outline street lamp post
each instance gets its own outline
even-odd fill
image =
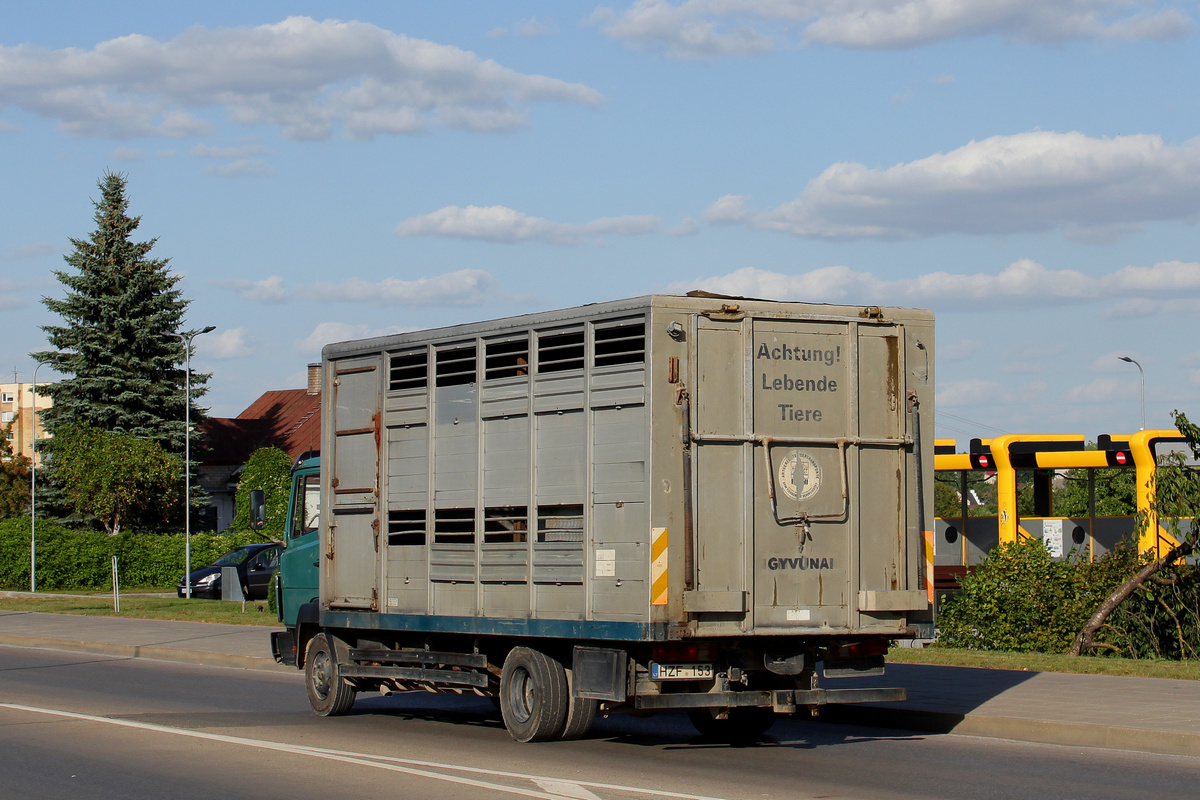
[[[1127,356],[1118,356],[1119,360],[1134,364],[1139,370],[1141,382],[1141,402],[1142,424],[1140,430],[1146,430],[1145,402],[1145,382],[1143,369],[1139,362],[1132,358]]]
[[[30,483],[31,493],[31,503],[30,588],[30,592],[36,592],[36,479],[37,457],[37,442],[36,433],[37,411],[36,401],[37,393],[37,372],[39,368],[49,362],[38,362],[34,371],[31,392],[31,422],[32,426],[31,441]]]
[[[191,513],[190,500],[190,404],[191,399],[190,388],[190,354],[192,347],[192,342],[195,337],[215,330],[215,326],[210,325],[198,331],[194,331],[184,334],[166,334],[171,337],[180,339],[185,345],[185,494],[184,502],[185,512],[185,597],[191,599],[190,538],[190,517]]]

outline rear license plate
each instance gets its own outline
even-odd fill
[[[714,668],[712,663],[661,664],[657,663],[650,663],[651,680],[687,680],[710,679],[714,677]]]

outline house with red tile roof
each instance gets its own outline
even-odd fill
[[[309,364],[309,386],[304,389],[271,390],[263,394],[235,418],[210,418],[199,426],[204,446],[199,462],[199,483],[210,495],[209,526],[222,531],[231,525],[235,511],[234,500],[240,473],[251,454],[260,448],[270,446],[279,447],[294,460],[309,451],[318,451],[320,447],[320,364]]]

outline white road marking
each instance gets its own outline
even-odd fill
[[[602,798],[576,783],[542,778],[532,778],[533,782],[545,790],[563,798],[570,798],[574,800],[602,800]]]
[[[569,781],[557,778],[436,762],[425,761],[292,744],[225,735],[116,718],[103,717],[60,710],[0,702],[0,708],[180,736],[313,757],[388,770],[441,781],[546,800],[602,800],[584,787],[681,800],[724,800],[720,798],[589,781]],[[478,780],[428,771],[436,769],[518,779],[533,783],[545,791]]]

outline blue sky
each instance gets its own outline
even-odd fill
[[[218,329],[198,339],[194,368],[214,373],[206,401],[215,416],[234,416],[266,389],[303,387],[305,367],[326,342],[692,287],[776,299],[929,307],[938,314],[937,435],[964,440],[1003,432],[1130,433],[1140,426],[1138,369],[1117,359],[1130,355],[1145,367],[1148,427],[1167,426],[1174,407],[1200,418],[1200,47],[1197,3],[1111,0],[645,0],[611,3],[516,2],[0,3],[0,173],[5,187],[0,242],[0,374],[29,381],[49,316],[39,298],[64,292],[53,276],[73,238],[89,235],[97,181],[106,169],[128,174],[131,207],[192,300],[188,323]]]

